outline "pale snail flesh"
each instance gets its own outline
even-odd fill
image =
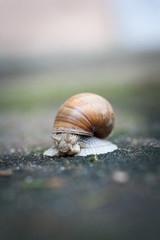
[[[112,107],[108,101],[102,97],[96,94],[92,93],[81,93],[73,96],[63,103],[58,112],[55,119],[52,134],[52,138],[54,141],[54,146],[43,153],[47,156],[57,156],[74,155],[85,156],[93,154],[100,154],[104,153],[111,152],[117,149],[116,145],[108,141],[102,139],[107,137],[113,129],[114,125],[115,117],[114,112]]]

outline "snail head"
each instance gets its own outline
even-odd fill
[[[67,133],[63,133],[53,134],[51,138],[55,141],[56,147],[58,151],[58,154],[59,156],[70,155],[76,154],[80,152],[80,147],[78,143],[78,141],[79,137],[77,135],[71,134],[70,134],[68,130]]]

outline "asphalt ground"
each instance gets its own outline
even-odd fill
[[[150,142],[150,146],[132,146],[124,147],[111,153],[100,155],[99,156],[81,157],[53,158],[43,157],[42,152],[25,154],[21,154],[13,153],[9,155],[2,155],[0,159],[0,213],[0,239],[88,239],[159,239],[160,235],[159,223],[160,219],[160,210],[159,206],[160,198],[160,150],[159,146]]]

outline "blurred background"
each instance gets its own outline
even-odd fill
[[[113,139],[121,137],[131,138],[135,137],[159,139],[160,135],[159,117],[160,113],[159,103],[160,77],[160,0],[151,1],[137,0],[132,1],[122,0],[31,0],[26,1],[14,0],[0,0],[0,7],[0,132],[0,151],[27,151],[37,146],[44,148],[50,146],[51,142],[49,137],[56,111],[63,102],[72,95],[82,92],[92,92],[102,95],[110,101],[116,113],[116,123],[115,130],[109,138]]]

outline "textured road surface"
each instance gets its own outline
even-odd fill
[[[40,149],[35,152],[2,154],[0,158],[0,239],[107,239],[149,239],[158,240],[160,236],[159,221],[160,223],[160,210],[159,206],[160,200],[160,150],[159,143],[150,141],[145,145],[135,143],[135,138],[127,142],[123,141],[123,145],[120,149],[110,153],[93,157],[44,158]],[[117,141],[122,143],[122,139]]]

